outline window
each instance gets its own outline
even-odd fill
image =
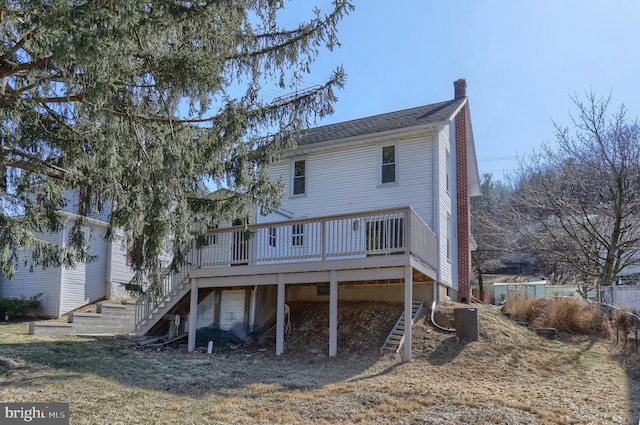
[[[448,213],[447,215],[447,219],[446,224],[447,228],[446,249],[447,260],[451,261],[452,257],[452,226],[451,217]]]
[[[291,172],[292,178],[291,184],[292,188],[292,196],[298,196],[306,194],[306,159],[297,159],[292,162],[292,168]]]
[[[396,154],[396,145],[391,145],[387,146],[381,146],[380,162],[381,166],[380,171],[380,184],[396,183],[397,179]]]
[[[275,227],[271,227],[270,229],[269,227],[268,244],[269,246],[275,248],[277,244],[277,231]]]
[[[404,246],[403,234],[404,230],[403,221],[403,217],[392,218],[367,222],[366,235],[366,250],[377,250],[393,248],[400,248]]]
[[[451,166],[450,161],[451,163],[450,153],[448,149],[446,152],[445,167],[446,177],[445,175],[446,181],[446,192],[450,194],[451,186]]]
[[[322,285],[321,286],[317,286],[317,295],[319,296],[323,296],[330,295],[330,286]]]
[[[292,226],[292,246],[303,246],[304,244],[304,225],[302,224],[295,224],[293,225]]]

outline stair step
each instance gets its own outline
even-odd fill
[[[393,328],[390,332],[381,349],[382,350],[392,350],[398,353],[404,343],[405,331],[405,315],[403,311]],[[413,325],[414,319],[422,307],[423,301],[414,301],[412,303],[412,307],[410,327]]]

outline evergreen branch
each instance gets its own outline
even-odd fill
[[[331,14],[322,19],[313,19],[315,25],[311,25],[305,30],[303,25],[297,29],[288,31],[261,34],[253,36],[257,39],[267,39],[271,40],[286,37],[284,42],[270,45],[267,47],[255,51],[244,53],[238,53],[224,58],[224,60],[233,60],[250,58],[262,56],[288,47],[294,45],[332,25],[342,16],[346,9],[353,8],[347,1],[343,1]]]
[[[44,58],[31,62],[22,63],[16,66],[8,66],[4,65],[0,66],[0,76],[10,76],[17,75],[22,72],[41,67],[50,65],[53,61],[51,56]]]
[[[15,160],[6,159],[1,162],[3,166],[18,168],[23,170],[45,175],[49,177],[53,178],[57,180],[66,180],[67,172],[63,170],[64,171],[57,170],[46,164],[36,164],[23,160],[13,159]]]
[[[36,36],[39,31],[39,27],[36,27],[31,31],[24,36],[19,40],[16,43],[10,50],[11,53],[14,53],[21,49],[25,44]]]

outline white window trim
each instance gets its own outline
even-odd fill
[[[378,145],[377,175],[377,187],[381,187],[396,186],[399,184],[399,152],[398,143],[387,143]],[[394,156],[395,174],[393,182],[382,183],[382,173],[383,147],[394,146]]]
[[[294,198],[303,197],[307,196],[308,190],[308,159],[305,155],[304,157],[299,157],[291,158],[290,163],[290,175],[289,184],[290,188],[289,193],[290,198]],[[304,189],[304,193],[294,194],[295,163],[299,161],[304,161],[305,166],[304,175],[304,180],[305,184]]]
[[[446,149],[445,154],[445,183],[446,193],[450,195],[451,195],[451,188],[452,184],[451,177],[451,155],[449,149]]]

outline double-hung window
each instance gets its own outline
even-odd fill
[[[292,246],[296,247],[297,246],[303,246],[304,244],[304,224],[296,224],[292,225]]]
[[[304,196],[307,192],[307,162],[305,158],[299,158],[292,160],[291,165],[291,196]]]
[[[404,247],[404,217],[398,217],[396,218],[390,218],[368,221],[366,229],[366,247],[367,251],[375,251],[391,249],[396,249]]]
[[[275,227],[271,227],[270,229],[269,227],[268,241],[268,245],[271,247],[275,248],[277,245],[277,230]]]
[[[397,182],[397,145],[393,144],[380,147],[380,166],[379,183],[383,185],[395,183]]]

